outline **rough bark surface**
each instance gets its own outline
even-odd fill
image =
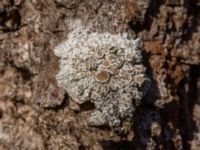
[[[121,150],[144,149],[189,149],[196,150],[200,149],[200,0],[162,0],[158,1],[154,0],[97,0],[1,0],[0,3],[0,149],[7,150],[11,149],[18,150],[28,149],[33,150],[55,149],[78,150]],[[76,104],[68,95],[65,90],[57,86],[55,79],[55,74],[59,72],[58,59],[54,54],[53,50],[57,45],[66,39],[69,31],[81,25],[90,26],[96,32],[122,33],[126,32],[129,38],[134,38],[139,37],[143,42],[143,55],[148,74],[151,78],[152,82],[150,90],[142,101],[140,107],[136,109],[133,127],[126,133],[106,127],[99,128],[90,126],[87,119],[94,110],[93,104],[89,103],[85,103],[81,105]]]

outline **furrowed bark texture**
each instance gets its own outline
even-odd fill
[[[10,150],[11,149],[21,150],[25,149],[36,150],[50,149],[85,150],[122,150],[143,149],[189,149],[196,150],[200,149],[200,0],[162,0],[158,1],[154,0],[98,0],[2,0],[0,3],[0,149]],[[88,120],[91,114],[95,109],[94,104],[89,102],[79,105],[69,97],[67,92],[56,84],[55,76],[59,71],[59,67],[58,58],[54,55],[53,50],[58,44],[67,39],[68,33],[79,26],[83,26],[90,27],[92,31],[101,33],[106,32],[113,34],[119,34],[126,33],[129,39],[140,38],[143,43],[143,60],[146,67],[148,76],[151,80],[151,87],[134,114],[134,121],[132,126],[124,125],[123,130],[119,129],[114,129],[105,126],[101,127],[94,127],[90,125]]]

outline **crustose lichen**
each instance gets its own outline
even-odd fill
[[[150,82],[145,73],[147,69],[143,66],[140,46],[141,44],[139,39],[133,40],[129,40],[126,36],[118,35],[113,35],[109,33],[104,33],[92,32],[84,27],[80,27],[70,32],[67,40],[57,46],[54,50],[55,54],[60,58],[60,70],[56,77],[58,85],[65,88],[69,95],[75,101],[81,104],[87,101],[94,103],[96,110],[91,114],[90,123],[97,126],[104,125],[108,125],[111,127],[119,126],[123,120],[132,119],[134,110],[135,112],[136,103],[140,102],[142,98],[148,90]]]

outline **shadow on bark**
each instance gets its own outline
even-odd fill
[[[182,80],[180,83],[178,92],[180,99],[180,106],[179,110],[180,114],[180,121],[179,119],[180,130],[183,140],[183,144],[185,149],[189,149],[189,146],[188,141],[190,141],[193,139],[194,133],[198,132],[197,128],[193,119],[193,109],[195,105],[196,104],[200,104],[200,100],[199,102],[200,96],[199,94],[200,92],[198,88],[198,82],[200,79],[200,66],[194,65],[195,66],[191,66],[190,70]]]

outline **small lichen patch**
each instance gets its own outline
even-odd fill
[[[104,70],[97,72],[96,76],[96,80],[99,82],[107,82],[109,80],[110,76],[108,72]]]
[[[130,54],[126,54],[125,57],[126,60],[131,62],[133,60],[133,56]]]
[[[104,53],[101,51],[96,51],[96,57],[99,58],[103,58],[104,57]]]
[[[137,75],[136,77],[135,75],[135,80],[138,84],[142,84],[144,81],[145,80],[143,76],[141,75]]]
[[[125,62],[123,68],[125,70],[130,71],[128,70],[133,70],[133,68],[131,64],[127,62]]]
[[[142,56],[140,47],[141,43],[139,39],[133,40],[129,39],[123,34],[114,35],[109,33],[103,33],[93,32],[83,27],[75,29],[69,33],[67,40],[60,44],[54,49],[54,53],[60,58],[60,70],[56,77],[57,84],[65,89],[70,97],[79,104],[89,101],[95,104],[95,110],[91,115],[89,120],[90,124],[95,126],[108,125],[112,127],[122,126],[122,122],[125,120],[130,120],[130,124],[133,120],[133,114],[135,111],[137,105],[139,105],[142,98],[146,93],[150,83],[149,79],[146,75],[146,70],[142,62]]]
[[[112,66],[110,69],[111,74],[117,74],[118,73],[118,69],[116,67]]]

